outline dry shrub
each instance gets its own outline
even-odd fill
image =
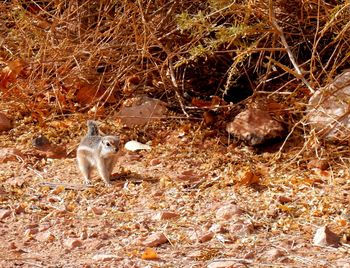
[[[168,99],[176,107],[188,97],[210,98],[214,95],[223,96],[231,90],[238,94],[237,101],[245,98],[253,91],[264,89],[266,82],[285,83],[303,76],[313,88],[322,85],[342,69],[349,66],[349,3],[338,1],[266,1],[258,0],[236,1],[223,0],[193,1],[188,0],[88,1],[44,1],[23,0],[0,3],[0,26],[4,37],[0,51],[2,61],[7,62],[22,58],[28,66],[17,86],[28,96],[30,101],[43,102],[57,112],[74,112],[99,104],[118,104],[123,97],[139,93]],[[292,53],[302,72],[302,76],[295,71],[288,50]],[[286,40],[288,47],[281,41],[283,36]],[[171,99],[177,92],[177,100]],[[79,105],[70,105],[76,101]],[[281,31],[275,28],[277,24]]]
[[[349,66],[349,45],[348,41],[349,29],[348,17],[350,12],[348,3],[336,1],[287,1],[283,0],[275,1],[226,1],[212,0],[207,9],[191,16],[186,13],[181,14],[179,24],[182,31],[193,37],[181,53],[187,56],[178,62],[185,64],[187,73],[186,78],[196,79],[189,70],[189,61],[195,66],[193,68],[204,84],[216,80],[213,84],[211,94],[215,91],[226,92],[231,89],[240,90],[242,82],[255,91],[264,88],[265,83],[272,80],[276,83],[287,82],[298,77],[286,48],[281,39],[285,38],[289,49],[300,68],[302,74],[314,89],[333,78],[336,73]],[[275,27],[274,20],[282,30],[281,32]],[[216,76],[217,67],[221,68]]]
[[[175,2],[155,1],[19,1],[1,3],[1,12],[0,16],[2,31],[5,35],[0,55],[5,63],[17,58],[24,59],[28,64],[25,78],[22,82],[22,87],[31,98],[36,101],[45,99],[47,104],[64,112],[74,112],[75,106],[61,106],[70,100],[79,102],[81,108],[91,107],[97,103],[107,103],[112,99],[111,103],[117,103],[124,94],[129,95],[138,92],[161,95],[168,89],[166,79],[167,60],[171,52],[172,37],[166,37],[172,29],[176,29],[174,13],[192,6],[191,1]],[[11,91],[6,92],[11,95]]]

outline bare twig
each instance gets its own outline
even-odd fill
[[[280,37],[282,43],[286,50],[290,60],[292,64],[296,71],[295,77],[296,76],[299,80],[300,78],[303,82],[308,88],[312,94],[316,91],[312,88],[312,87],[304,77],[301,70],[300,69],[290,48],[286,40],[284,33],[282,29],[278,24],[276,19],[275,16],[273,8],[273,1],[269,0],[269,7],[270,19],[272,24],[277,31]]]
[[[176,80],[172,63],[172,60],[169,58],[168,62],[169,70],[171,78],[171,80],[175,89],[175,93],[181,108],[183,112],[186,116],[187,117],[189,117],[189,115],[186,111],[183,104],[181,97],[178,91],[178,85],[176,81]]]
[[[46,186],[51,188],[55,188],[59,186],[63,186],[65,189],[76,190],[85,190],[91,187],[90,185],[76,184],[72,184],[61,182],[42,182],[38,185],[41,186]]]

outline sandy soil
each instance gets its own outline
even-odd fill
[[[332,162],[333,168],[326,171],[310,170],[301,162],[287,163],[294,151],[285,152],[279,160],[274,153],[257,153],[244,146],[227,145],[223,136],[210,130],[194,125],[185,131],[176,124],[165,133],[163,129],[153,130],[152,151],[123,152],[114,171],[113,187],[106,188],[98,176],[93,177],[93,187],[85,188],[73,158],[51,159],[26,154],[23,158],[1,163],[0,168],[0,259],[0,267],[236,267],[350,267],[348,238],[349,177],[348,170],[341,165]],[[342,239],[339,247],[321,247],[313,245],[313,237],[318,227],[326,225]],[[1,136],[2,147],[16,147],[22,150],[30,148],[28,143],[16,143],[6,133]],[[68,146],[75,147],[76,140]]]

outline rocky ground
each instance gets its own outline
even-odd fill
[[[349,249],[349,181],[348,158],[328,159],[329,167],[315,168],[316,157],[306,158],[300,154],[301,146],[291,146],[283,152],[258,152],[243,145],[230,144],[226,136],[218,131],[203,126],[199,123],[179,122],[163,122],[152,128],[141,138],[134,134],[124,134],[124,143],[129,137],[152,142],[152,151],[122,152],[114,172],[113,187],[106,188],[98,176],[93,177],[93,187],[85,187],[75,164],[74,151],[86,124],[72,124],[63,120],[50,127],[54,129],[58,124],[79,125],[72,138],[52,140],[59,147],[64,145],[70,153],[70,157],[51,158],[33,149],[30,140],[38,134],[34,126],[22,126],[1,135],[0,194],[0,267],[241,267],[350,267]],[[327,225],[330,230],[322,231],[315,237],[316,230]],[[3,148],[16,148],[20,151],[8,151]]]

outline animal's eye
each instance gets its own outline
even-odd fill
[[[108,142],[106,142],[106,146],[109,147],[112,145]]]

